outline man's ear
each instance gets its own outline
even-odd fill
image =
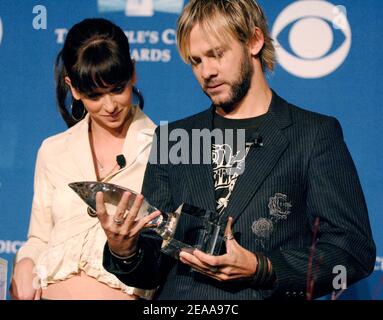
[[[65,82],[69,87],[71,91],[72,95],[75,100],[80,100],[81,96],[79,92],[72,86],[70,78],[66,76],[65,78]]]
[[[259,54],[262,49],[264,45],[264,35],[261,29],[257,27],[256,27],[252,36],[249,40],[248,42],[248,46],[250,54],[254,57],[255,57]]]

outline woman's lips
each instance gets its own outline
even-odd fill
[[[114,120],[118,119],[122,111],[122,109],[118,111],[113,113],[114,114],[108,114],[104,116],[110,119]]]

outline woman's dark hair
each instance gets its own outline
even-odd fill
[[[130,48],[128,40],[125,34],[121,28],[106,19],[96,18],[98,19],[86,19],[75,25],[69,30],[63,48],[57,56],[55,67],[56,89],[56,93],[59,110],[64,120],[69,127],[73,126],[82,119],[87,114],[82,101],[73,99],[68,104],[68,96],[69,88],[65,81],[66,75],[70,78],[72,86],[79,92],[85,96],[92,97],[94,93],[104,89],[106,93],[114,88],[126,85],[128,81],[132,79],[134,72],[134,64],[130,55]],[[138,95],[141,109],[143,106],[143,99],[138,90],[133,88],[134,94]],[[68,110],[68,105],[71,105],[72,110]]]

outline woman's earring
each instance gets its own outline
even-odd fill
[[[72,119],[76,121],[76,122],[81,121],[84,117],[86,113],[86,111],[82,103],[81,103],[76,102],[75,104],[73,99],[70,107],[71,109],[71,115]]]
[[[134,85],[132,89],[133,91],[133,95],[135,99],[133,102],[134,105],[138,105],[142,111],[143,107],[144,109],[144,100],[143,95],[142,95],[140,90],[136,87]]]

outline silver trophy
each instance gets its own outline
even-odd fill
[[[162,213],[145,227],[155,231],[163,239],[161,251],[179,260],[179,252],[184,249],[192,249],[196,248],[209,254],[215,255],[219,255],[222,243],[223,235],[223,227],[218,224],[218,218],[217,213],[186,204],[182,204],[175,212],[164,212],[151,205],[150,205],[145,198],[137,216],[138,220],[158,210]],[[128,191],[132,194],[129,199],[128,210],[131,208],[138,193],[124,187],[108,183],[83,181],[68,184],[88,206],[88,214],[92,217],[97,217],[96,208],[96,193],[100,191],[104,193],[104,201],[108,214],[114,214],[117,206],[124,192]]]

